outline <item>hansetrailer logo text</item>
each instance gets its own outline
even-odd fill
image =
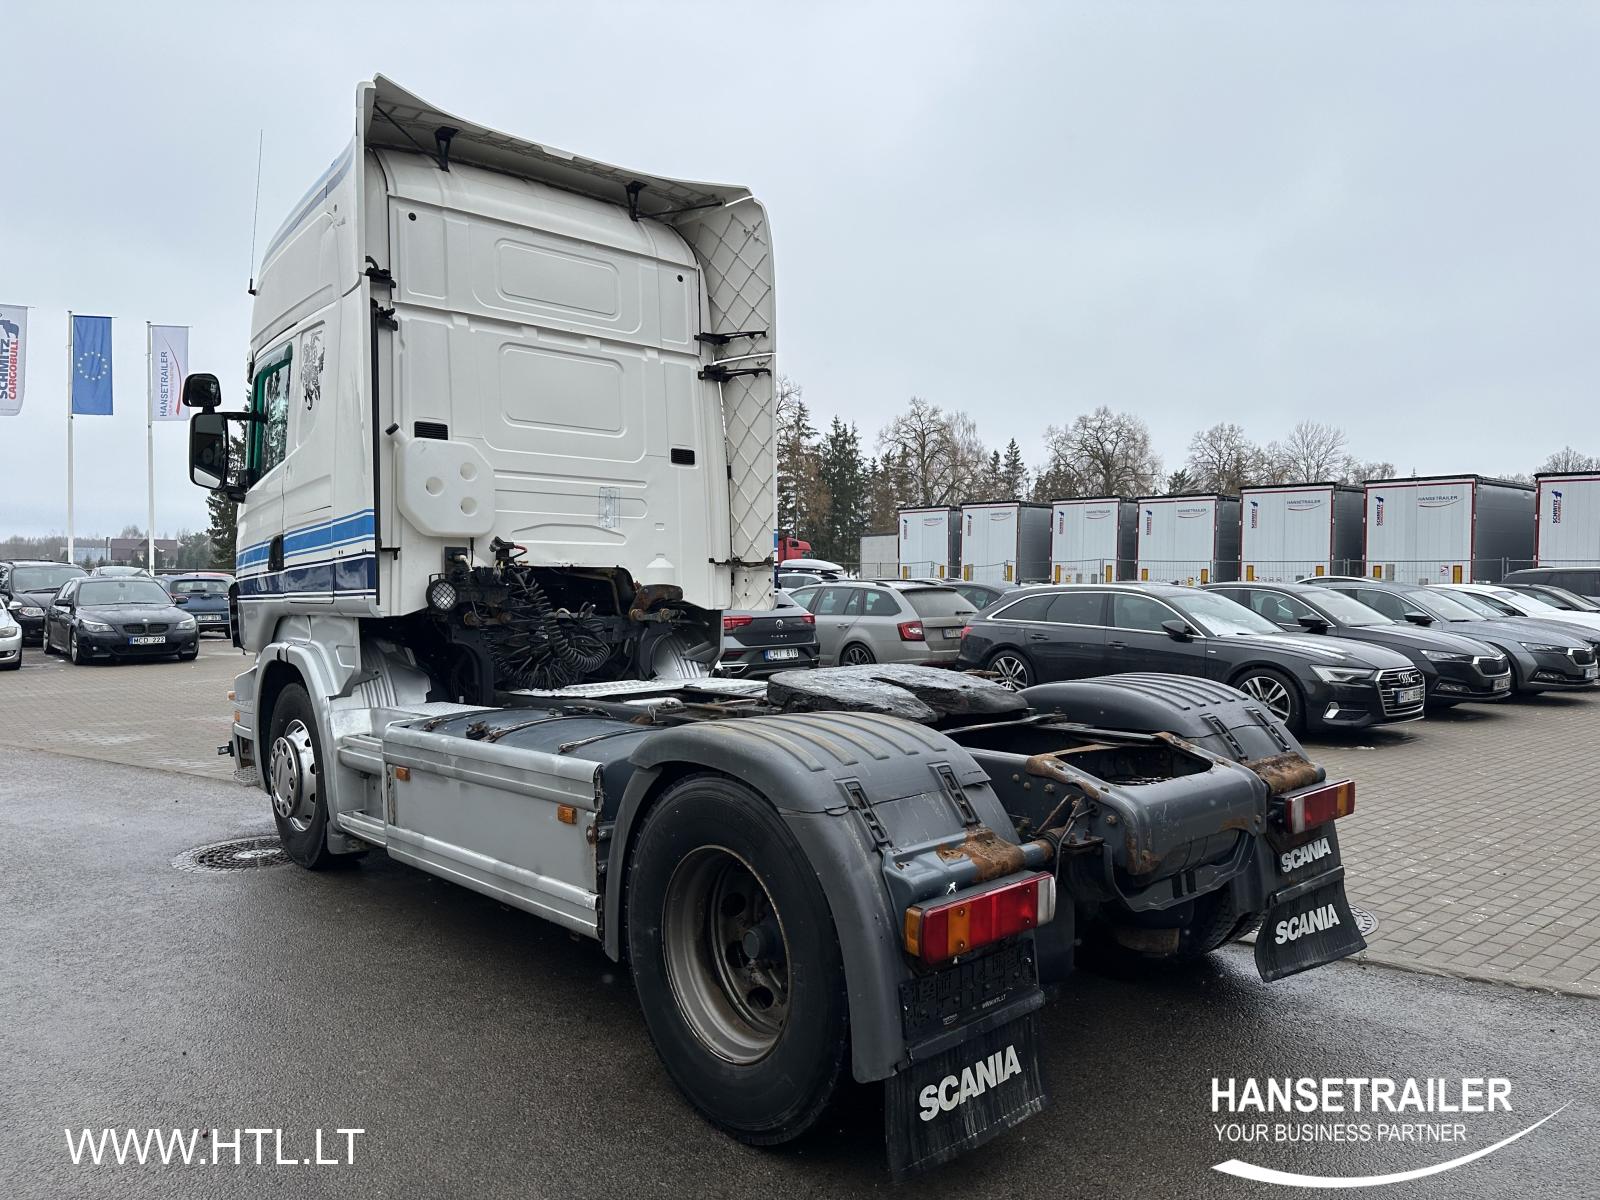
[[[366,1129],[342,1127],[333,1130],[289,1131],[280,1128],[254,1127],[227,1129],[129,1128],[65,1129],[67,1151],[73,1164],[94,1166],[155,1165],[318,1167],[349,1166],[355,1164],[356,1140]]]
[[[1211,1080],[1211,1113],[1250,1119],[1212,1122],[1220,1143],[1249,1145],[1374,1143],[1416,1147],[1467,1142],[1467,1124],[1457,1117],[1513,1112],[1511,1082],[1504,1078],[1289,1077],[1260,1079],[1251,1077]],[[1493,1153],[1526,1136],[1568,1107],[1564,1105],[1524,1129],[1459,1157],[1383,1174],[1352,1176],[1294,1173],[1233,1159],[1212,1165],[1215,1171],[1258,1182],[1317,1189],[1364,1188],[1414,1180],[1456,1169]],[[1262,1120],[1271,1115],[1299,1116],[1301,1120]]]
[[[950,1074],[937,1084],[928,1084],[920,1094],[920,1119],[925,1122],[934,1119],[941,1111],[950,1112],[968,1100],[980,1096],[990,1089],[1021,1073],[1022,1068],[1017,1050],[1013,1044],[963,1069],[960,1075]]]

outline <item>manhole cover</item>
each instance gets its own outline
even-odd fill
[[[190,849],[177,856],[171,864],[177,869],[185,871],[225,871],[260,868],[284,865],[290,861],[276,836],[267,836],[234,840]]]
[[[1379,927],[1379,922],[1376,915],[1365,909],[1352,905],[1351,910],[1359,933],[1364,937],[1371,937]]]

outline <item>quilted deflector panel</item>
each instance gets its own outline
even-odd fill
[[[685,215],[675,227],[694,250],[702,266],[710,315],[708,332],[765,330],[765,337],[741,338],[713,349],[717,359],[733,369],[757,366],[769,367],[768,373],[735,377],[720,384],[729,469],[731,556],[736,561],[732,582],[732,606],[737,609],[771,608],[776,518],[775,407],[776,352],[773,265],[768,225],[764,209],[755,200],[743,200],[724,207]]]

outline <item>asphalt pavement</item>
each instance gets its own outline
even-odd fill
[[[353,869],[317,875],[283,864],[208,873],[174,869],[184,850],[271,830],[261,793],[204,778],[5,747],[0,757],[0,1194],[9,1197],[391,1197],[843,1196],[878,1192],[951,1197],[1258,1197],[1312,1193],[1232,1178],[1210,1168],[1228,1159],[1318,1175],[1405,1172],[1481,1149],[1562,1108],[1546,1125],[1489,1156],[1437,1176],[1376,1189],[1384,1197],[1594,1197],[1600,1125],[1600,1022],[1595,1000],[1346,963],[1266,986],[1238,947],[1190,970],[1081,973],[1054,997],[1041,1022],[1052,1107],[988,1147],[899,1190],[885,1176],[876,1089],[858,1089],[819,1132],[792,1149],[750,1150],[709,1129],[682,1102],[655,1061],[628,977],[594,947],[546,923],[373,854]],[[1219,1141],[1216,1124],[1307,1120],[1212,1114],[1212,1078],[1366,1076],[1508,1078],[1513,1111],[1481,1116],[1391,1120],[1463,1122],[1466,1140],[1453,1144],[1241,1144]],[[358,1128],[353,1165],[303,1165],[254,1164],[232,1165],[73,1165],[64,1130],[107,1127],[279,1128],[294,1158],[318,1129]]]

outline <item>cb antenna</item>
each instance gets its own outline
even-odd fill
[[[253,275],[255,258],[262,161],[262,153],[264,141],[264,129],[258,129],[258,159],[252,222],[252,229],[250,255],[250,277],[246,292],[253,297],[256,293]]]

